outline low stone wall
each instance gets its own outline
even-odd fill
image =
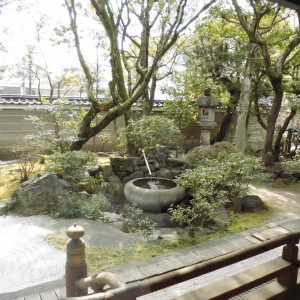
[[[102,192],[109,198],[112,203],[124,203],[125,197],[123,189],[126,183],[134,179],[139,178],[150,177],[149,172],[143,157],[130,157],[110,156],[103,160],[100,159],[99,168],[93,171],[95,177],[102,176],[108,182],[108,186]],[[184,160],[169,157],[169,149],[164,146],[157,145],[157,149],[156,154],[148,159],[149,168],[151,172],[151,176],[156,177],[169,179],[173,179],[183,171]],[[99,156],[104,155],[100,153]]]

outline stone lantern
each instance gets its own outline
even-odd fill
[[[201,146],[206,146],[210,145],[210,140],[211,130],[217,126],[217,124],[215,121],[215,109],[219,104],[217,98],[211,96],[209,88],[207,91],[206,89],[204,96],[198,98],[197,103],[199,107],[199,115],[197,124],[200,128],[201,130],[200,143]]]

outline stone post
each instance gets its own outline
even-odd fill
[[[67,245],[67,260],[65,268],[66,274],[66,297],[82,296],[87,295],[87,289],[81,290],[76,290],[76,280],[87,277],[87,265],[85,257],[85,243],[81,238],[84,234],[84,228],[75,224],[67,229],[67,234],[70,239]]]

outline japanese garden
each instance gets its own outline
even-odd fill
[[[66,252],[69,238],[74,239],[75,233],[69,227],[75,223],[92,229],[86,241],[87,270],[89,274],[178,253],[214,241],[221,241],[263,228],[270,230],[291,216],[295,221],[300,214],[300,28],[300,9],[265,0],[149,1],[64,0],[58,5],[64,18],[54,18],[53,12],[41,9],[33,19],[32,42],[24,47],[24,52],[10,64],[10,42],[0,41],[0,136],[0,219],[4,222],[31,224],[46,224],[45,244],[62,254]],[[0,0],[0,18],[7,18],[13,12],[21,16],[34,8],[34,1]],[[54,68],[51,62],[54,49],[59,52],[59,68]],[[8,289],[3,291],[3,299],[14,299]],[[264,242],[272,238],[257,234],[254,238]],[[3,35],[10,31],[3,26]]]

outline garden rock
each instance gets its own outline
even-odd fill
[[[216,209],[216,214],[213,218],[213,222],[214,222],[216,226],[225,226],[230,224],[230,219],[229,215],[227,211],[224,207],[220,207]]]
[[[170,179],[172,178],[170,170],[166,169],[159,169],[161,170],[157,170],[156,173],[157,177],[162,178]]]
[[[124,185],[128,182],[134,179],[141,178],[145,177],[144,176],[144,173],[141,171],[137,171],[128,176],[124,178],[123,179],[123,185]]]
[[[300,172],[295,171],[295,172],[292,173],[292,176],[296,178],[298,180],[300,180]]]
[[[169,155],[169,148],[166,146],[161,145],[157,144],[156,146],[155,144],[155,153],[156,157],[159,162],[165,162]]]
[[[80,200],[86,201],[90,196],[90,194],[89,193],[85,191],[80,191],[82,192],[78,192],[77,195],[79,196]]]
[[[130,173],[133,172],[133,165],[132,160],[127,159],[129,158],[121,157],[110,157],[110,159],[111,165],[115,173],[122,172]]]
[[[293,175],[293,173],[284,171],[284,172],[280,174],[280,178],[284,179],[291,182],[295,181],[296,179]]]
[[[280,175],[284,172],[283,168],[279,165],[275,165],[273,168],[273,172],[276,176],[280,177]]]
[[[89,168],[88,171],[88,172],[90,176],[94,176],[99,170],[99,165],[95,165],[95,166]]]
[[[185,162],[185,159],[183,158],[168,158],[167,161],[167,165],[173,167],[180,167],[184,166]]]
[[[108,185],[106,195],[107,197],[113,205],[114,204],[123,203],[125,200],[124,190],[122,182],[119,177],[115,175],[112,175],[108,177]]]
[[[170,170],[171,178],[172,179],[176,178],[178,176],[183,172],[179,170]]]
[[[12,199],[16,202],[14,208],[16,212],[27,216],[32,215],[43,214],[48,212],[50,203],[59,196],[62,192],[67,190],[71,190],[70,184],[63,180],[58,178],[58,176],[54,173],[39,173],[37,176],[23,183],[16,189],[12,195]]]
[[[95,175],[96,179],[97,177],[98,179],[101,174],[105,179],[111,175],[113,175],[114,174],[112,166],[109,164],[100,164],[99,167],[100,171]]]
[[[242,206],[242,211],[247,212],[257,212],[266,208],[260,197],[256,195],[247,195],[241,198]]]
[[[169,213],[157,213],[145,212],[145,211],[143,212],[144,216],[149,218],[160,227],[175,227],[179,225],[174,221],[171,220],[171,217]]]
[[[90,182],[86,181],[88,182],[83,182],[77,185],[76,188],[77,189],[80,191],[84,191],[90,194],[93,194],[95,190],[95,189],[94,185]]]

